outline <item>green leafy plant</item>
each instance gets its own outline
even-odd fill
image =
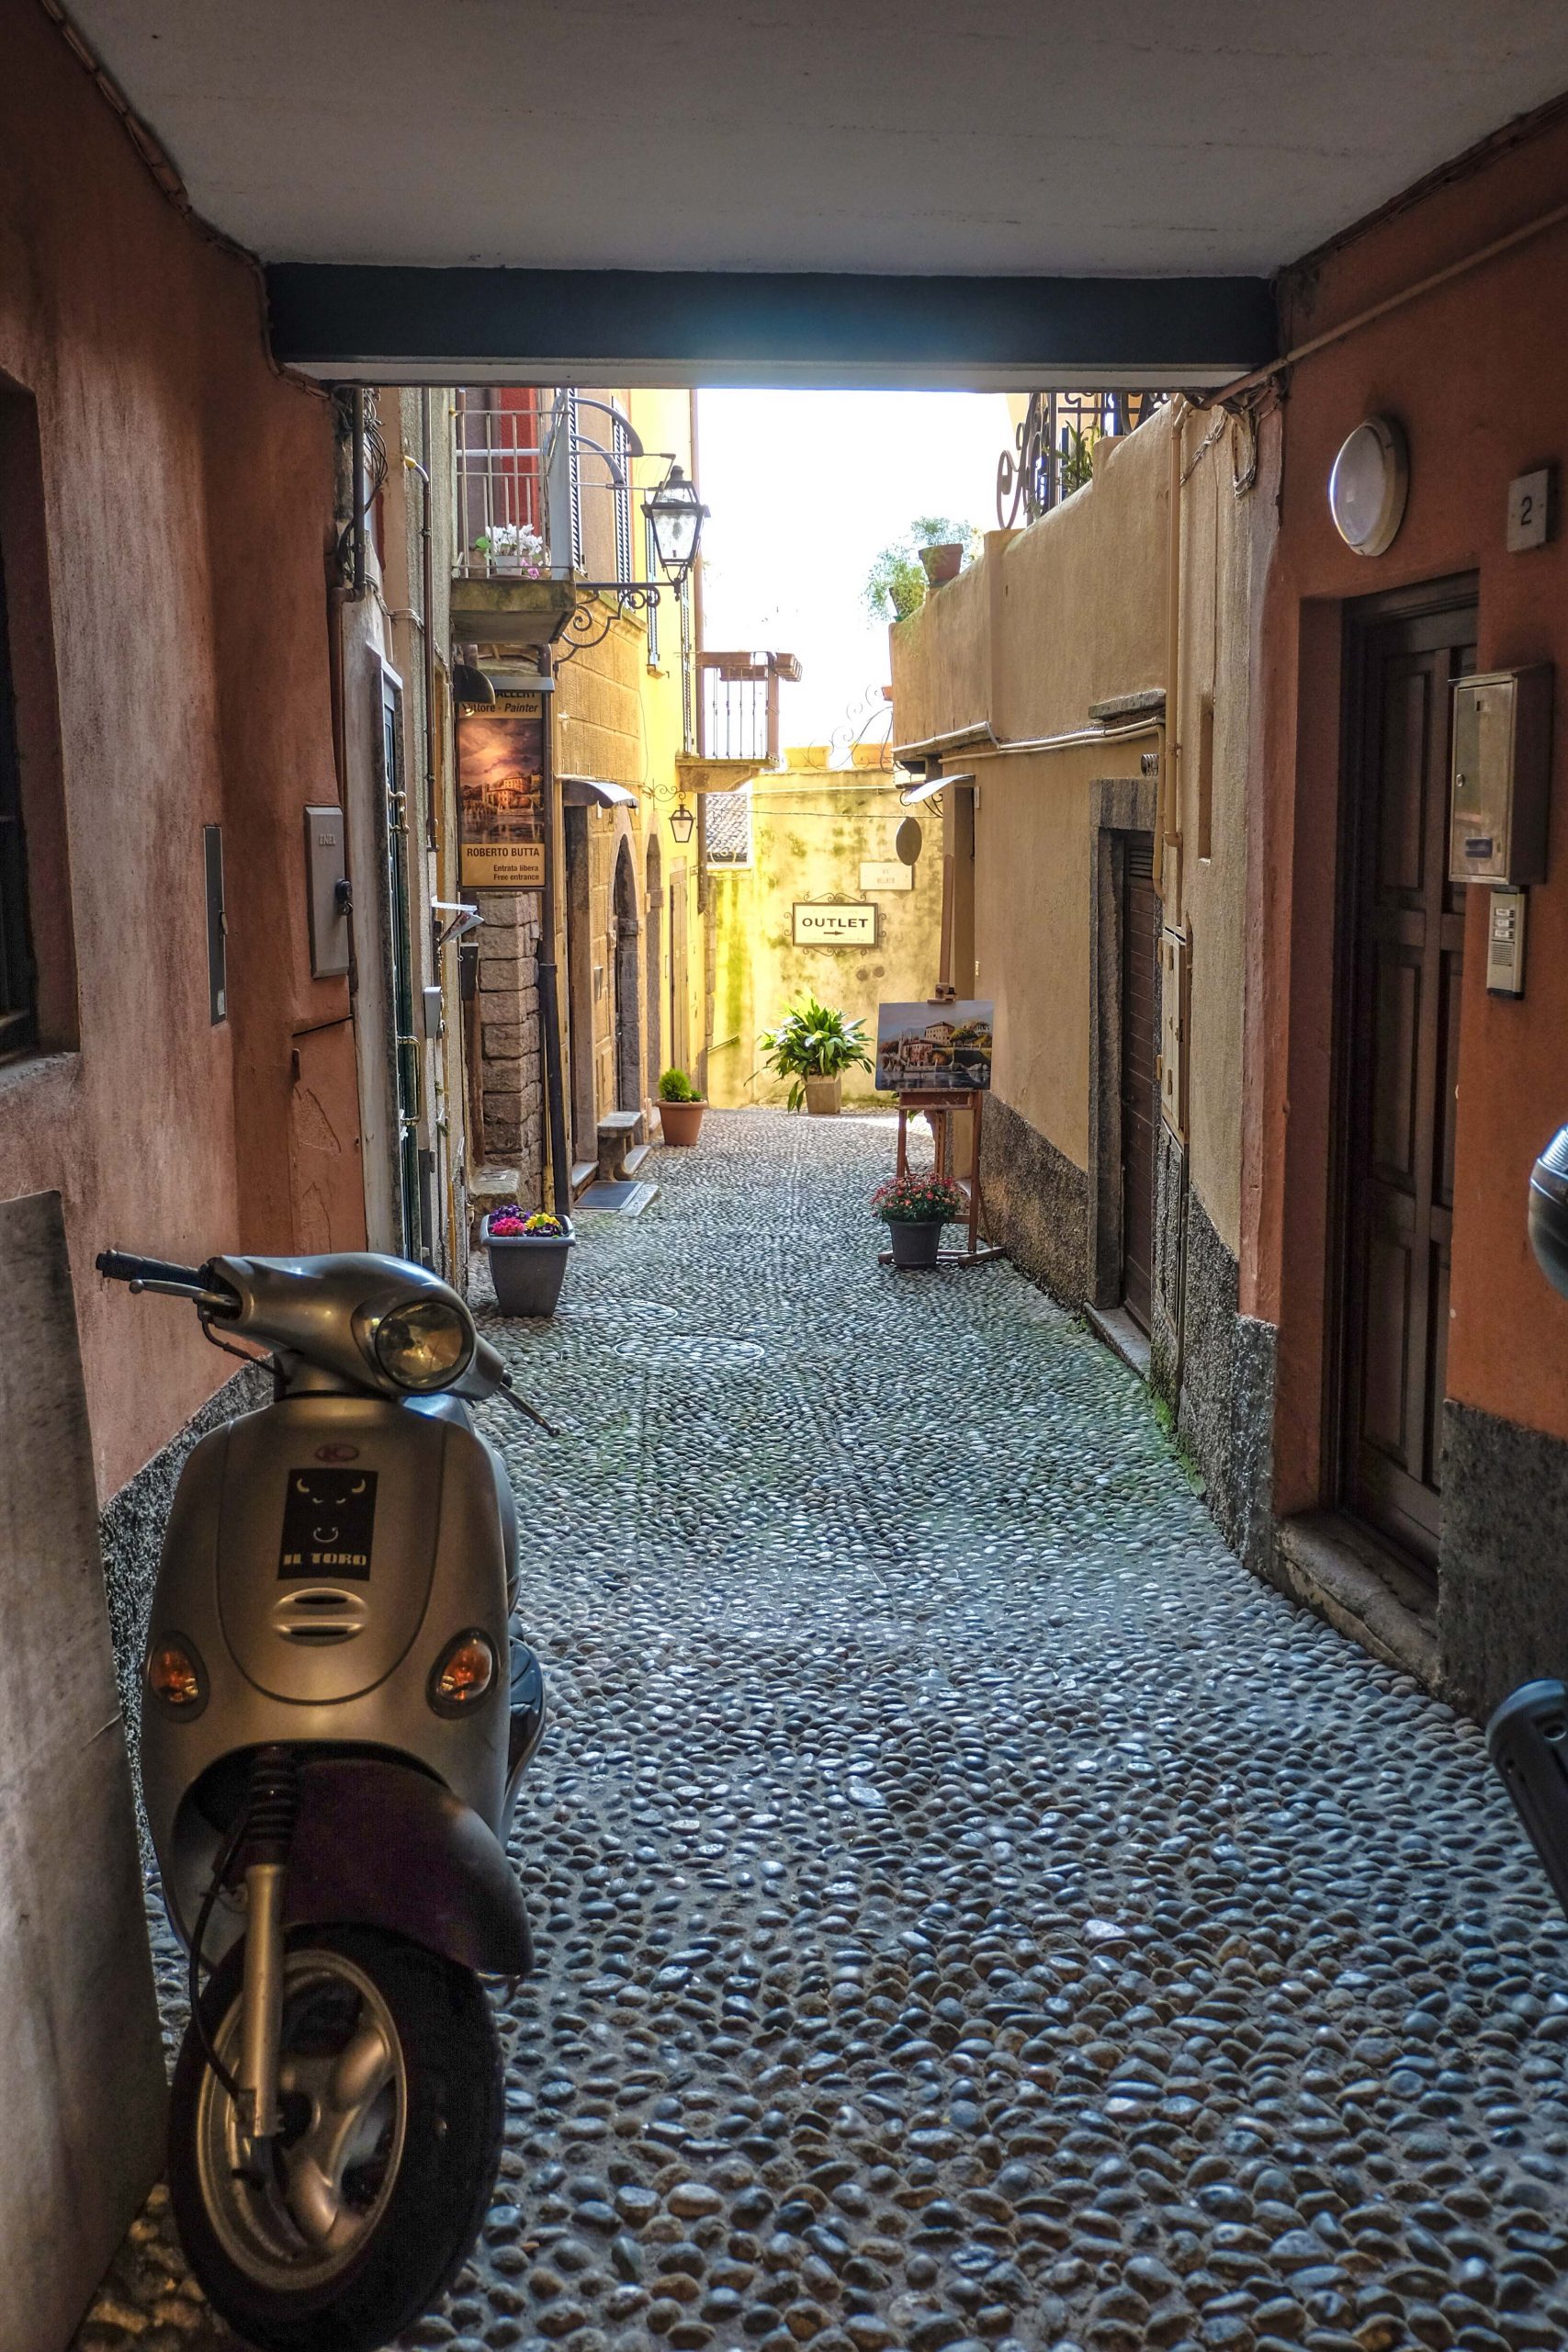
[[[880,1186],[872,1197],[873,1213],[886,1223],[924,1223],[957,1221],[966,1211],[963,1195],[953,1184],[933,1174],[908,1172]]]
[[[792,1080],[787,1107],[797,1111],[805,1101],[805,1080],[837,1077],[851,1067],[873,1070],[874,1065],[866,1047],[863,1021],[847,1018],[841,1009],[828,1008],[809,993],[802,1005],[790,1009],[774,1029],[761,1033],[759,1042],[763,1050],[763,1066],[779,1077]]]
[[[663,1071],[659,1080],[658,1092],[660,1101],[674,1102],[694,1102],[703,1099],[686,1073],[672,1066]]]
[[[959,543],[965,548],[965,561],[969,561],[977,535],[973,526],[941,516],[915,517],[907,535],[882,549],[868,572],[863,592],[864,606],[873,621],[903,621],[919,608],[928,592],[926,574],[919,558],[920,548]]]
[[[1062,445],[1057,454],[1059,475],[1059,496],[1066,498],[1089,483],[1093,476],[1093,444],[1076,424],[1064,428]]]

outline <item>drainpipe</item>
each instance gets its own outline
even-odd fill
[[[1182,704],[1180,700],[1180,660],[1182,656],[1182,453],[1187,444],[1187,403],[1178,392],[1170,419],[1170,511],[1166,527],[1166,722],[1159,745],[1159,795],[1155,823],[1155,886],[1170,925],[1180,922],[1180,892],[1182,888]],[[1166,880],[1166,854],[1169,854],[1174,871]]]
[[[435,731],[434,577],[432,525],[432,491],[433,437],[431,395],[427,387],[420,394],[423,491],[421,535],[423,687],[424,715],[426,844],[432,851],[437,847]]]
[[[571,1170],[567,1139],[558,987],[557,944],[558,901],[557,864],[558,802],[553,750],[553,697],[547,696],[541,729],[544,861],[540,933],[536,957],[539,1017],[544,1063],[552,1195],[555,1214],[565,1221],[572,1206]],[[549,677],[551,658],[547,649],[541,649],[538,658],[541,673]]]
[[[1170,441],[1166,635],[1166,683],[1165,724],[1161,741],[1153,878],[1161,899],[1161,925],[1178,931],[1181,923],[1182,860],[1181,628],[1182,510],[1186,404],[1179,393],[1175,397]],[[1180,1144],[1180,1215],[1178,1221],[1174,1362],[1171,1370],[1173,1410],[1179,1414],[1185,1363],[1185,1336],[1189,1164],[1187,1141]],[[1190,1034],[1182,1038],[1182,1057],[1190,1057]]]

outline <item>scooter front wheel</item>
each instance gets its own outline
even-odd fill
[[[454,2276],[479,2233],[501,2154],[503,2096],[499,2044],[483,1988],[470,1973],[417,1945],[377,1930],[344,1928],[297,1930],[285,1953],[279,2084],[282,2126],[268,2165],[259,2167],[193,2025],[186,2033],[175,2072],[170,2116],[169,2172],[174,2215],[192,2269],[220,2316],[260,2352],[376,2352],[424,2313]],[[202,1998],[210,2043],[231,2073],[239,2060],[243,1945],[219,1966]]]

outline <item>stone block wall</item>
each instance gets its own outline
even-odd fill
[[[483,901],[484,923],[479,934],[478,984],[480,1071],[480,1155],[485,1162],[517,1168],[523,1194],[537,1190],[543,1169],[544,1091],[536,966],[541,905],[536,893],[488,894]]]

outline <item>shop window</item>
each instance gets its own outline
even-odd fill
[[[41,460],[35,403],[25,392],[0,377],[0,1060],[76,1044],[74,956],[72,944],[52,629],[51,622]]]

